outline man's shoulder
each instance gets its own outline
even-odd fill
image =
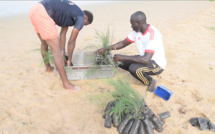
[[[154,30],[155,31],[159,31],[158,28],[151,24],[150,23],[150,28]]]
[[[153,34],[160,35],[161,35],[161,33],[158,29],[158,27],[157,29],[154,25],[150,25],[150,29],[152,29],[148,31],[153,31]]]
[[[156,29],[157,31],[157,29],[154,25],[150,24],[149,24],[151,29]]]

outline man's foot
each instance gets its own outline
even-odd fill
[[[69,84],[69,85],[63,87],[67,90],[71,90],[69,91],[77,92],[82,90],[81,87],[72,85],[73,84]]]
[[[47,73],[50,73],[54,71],[54,68],[50,66],[51,67],[47,67],[46,70]]]
[[[147,90],[150,92],[154,92],[155,89],[157,85],[157,81],[158,80],[152,79],[152,81],[151,81],[149,86]]]

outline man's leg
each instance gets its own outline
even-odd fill
[[[66,66],[67,61],[65,51],[65,42],[62,41],[61,44],[62,51],[64,63]]]
[[[157,75],[163,72],[163,68],[162,70],[154,61],[151,61],[148,65],[138,64],[133,64],[129,66],[129,71],[131,74],[145,85],[149,85],[148,90],[148,91],[152,92],[154,91],[156,87],[157,81],[148,75]]]
[[[122,61],[122,64],[121,64],[117,66],[127,71],[129,71],[129,67],[130,65],[135,63],[136,62],[128,61]]]
[[[44,60],[46,57],[45,52],[48,52],[48,45],[45,40],[43,40],[40,35],[40,34],[37,33],[38,36],[41,42],[41,54],[43,58],[44,64],[46,68],[46,72],[53,72],[54,68],[52,67],[51,67],[50,63]]]
[[[62,54],[62,50],[60,45],[58,37],[57,38],[46,40],[47,43],[50,47],[51,48],[54,59],[54,61],[60,76],[63,84],[64,88],[69,90],[78,91],[80,90],[80,87],[75,86],[69,82],[68,78],[67,78],[64,66],[63,58]]]

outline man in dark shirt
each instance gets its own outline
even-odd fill
[[[83,27],[85,25],[91,24],[93,20],[93,15],[90,11],[84,10],[86,11],[83,11],[74,3],[70,1],[66,0],[44,0],[39,3],[35,4],[31,9],[30,14],[30,18],[33,25],[37,33],[39,38],[41,41],[41,48],[43,60],[45,58],[44,51],[48,52],[48,45],[51,49],[53,54],[55,64],[62,80],[63,85],[65,89],[68,89],[73,91],[77,91],[81,90],[81,88],[73,85],[69,82],[65,72],[64,63],[66,62],[67,65],[72,65],[71,61],[73,52],[75,47],[76,38],[77,38],[79,32]],[[69,26],[74,26],[70,38],[69,37],[67,52],[68,50],[68,60],[66,60],[65,55],[65,50],[66,34]],[[51,72],[53,71],[53,67],[48,63],[44,62],[46,67],[46,72]],[[61,27],[61,31],[59,36],[58,37],[58,32],[56,26],[54,25],[57,25]],[[62,54],[62,49],[63,51],[63,57]]]

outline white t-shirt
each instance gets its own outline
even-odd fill
[[[167,62],[166,62],[164,46],[163,47],[162,37],[161,33],[158,30],[158,29],[153,26],[149,24],[147,30],[142,34],[141,32],[137,32],[133,31],[128,35],[127,40],[132,43],[136,42],[136,45],[139,52],[140,56],[144,56],[145,52],[152,53],[154,53],[152,59],[153,60],[162,68],[165,69]]]

